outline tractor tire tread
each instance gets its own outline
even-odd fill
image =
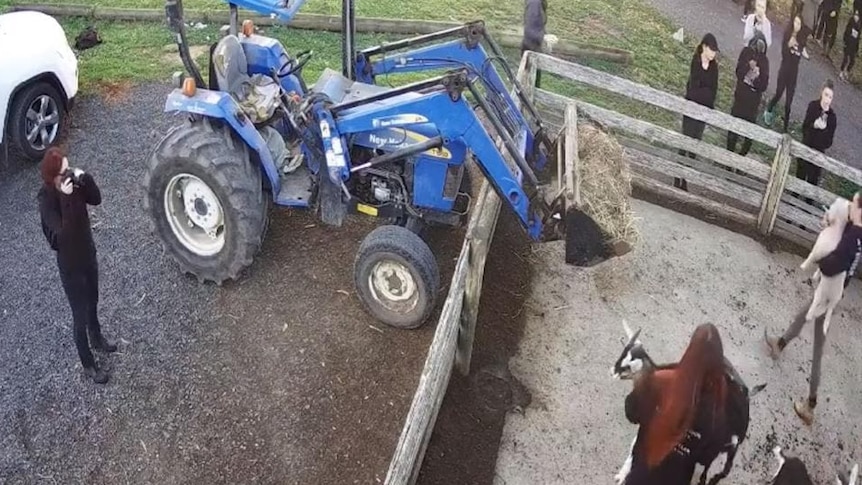
[[[255,255],[261,250],[268,206],[265,202],[261,180],[261,171],[252,163],[246,144],[234,139],[235,136],[228,126],[205,119],[195,122],[188,120],[172,128],[152,151],[143,181],[145,193],[143,208],[150,217],[150,229],[161,237],[163,247],[181,267],[184,272],[193,274],[201,281],[212,281],[220,285],[225,281],[237,279],[243,270],[252,264]],[[163,185],[156,190],[150,187],[157,173],[172,166],[176,160],[185,160],[188,165],[197,169],[196,176],[205,175],[213,181],[211,187],[220,197],[227,218],[233,211],[238,222],[234,228],[235,239],[229,234],[222,253],[228,252],[227,261],[221,256],[214,258],[202,258],[184,249],[166,223],[159,223],[159,217],[165,217],[155,205],[162,206]],[[171,175],[163,175],[166,184]]]
[[[404,227],[395,225],[384,225],[376,228],[367,235],[360,245],[354,263],[354,278],[361,301],[368,311],[374,316],[379,318],[364,297],[361,288],[363,284],[362,267],[365,259],[376,252],[387,252],[395,254],[409,262],[419,274],[427,293],[427,302],[420,317],[415,319],[408,323],[382,320],[388,325],[408,329],[418,328],[423,325],[435,308],[440,286],[440,274],[436,258],[428,245],[421,237]]]

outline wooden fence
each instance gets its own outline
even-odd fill
[[[593,88],[613,93],[682,115],[702,121],[722,131],[732,131],[770,148],[774,153],[770,164],[736,154],[718,146],[686,136],[679,132],[531,85],[525,87],[544,119],[554,130],[563,130],[566,106],[572,103],[576,106],[576,119],[588,119],[608,129],[620,142],[632,170],[632,182],[635,187],[668,200],[685,202],[755,229],[764,236],[778,236],[809,248],[817,236],[824,206],[835,201],[836,194],[797,178],[789,170],[793,159],[803,159],[823,169],[823,177],[828,173],[862,186],[862,172],[806,146],[792,138],[722,112],[707,108],[680,97],[597,70],[540,53],[526,52],[526,79],[534,79],[537,70]],[[670,183],[676,176],[687,181],[688,191],[678,189]],[[680,155],[680,150],[697,154],[696,159]]]

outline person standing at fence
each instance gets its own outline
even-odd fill
[[[754,14],[746,17],[743,35],[743,46],[749,46],[756,33],[761,33],[765,40],[767,49],[771,46],[772,38],[771,22],[766,15],[766,0],[757,0],[754,9]]]
[[[837,31],[839,17],[838,16],[841,5],[841,0],[823,0],[822,7],[822,19],[818,26],[818,29],[815,35],[816,38],[821,44],[825,50],[827,58],[830,56],[831,50],[834,45]]]
[[[547,14],[547,0],[525,0],[525,4],[523,34],[521,45],[521,58],[527,50],[541,53],[543,50],[543,45],[546,32]],[[536,76],[535,85],[539,88],[541,79],[541,71],[537,71]]]
[[[802,128],[803,134],[803,143],[812,149],[822,152],[831,147],[834,139],[834,135],[837,125],[837,116],[832,106],[834,94],[834,88],[831,80],[827,80],[821,89],[819,98],[810,102],[807,109]],[[821,167],[801,159],[797,159],[796,176],[814,185],[818,185],[821,173]]]
[[[805,53],[805,48],[809,32],[802,22],[802,18],[797,15],[785,31],[782,42],[782,58],[778,74],[777,87],[775,95],[770,101],[764,113],[764,120],[768,126],[774,122],[774,107],[786,91],[784,116],[783,131],[787,133],[793,99],[795,94],[800,59]]]
[[[844,53],[839,75],[840,80],[847,82],[849,73],[853,69],[858,51],[859,47],[859,36],[862,31],[862,18],[859,10],[854,10],[853,15],[847,23],[843,37],[844,47]]]
[[[741,52],[737,62],[736,71],[737,82],[734,94],[734,101],[730,114],[755,124],[762,97],[762,93],[766,91],[769,83],[769,63],[766,53],[767,44],[762,33],[758,32]],[[728,129],[727,150],[735,152],[739,134]],[[751,148],[752,142],[750,138],[744,137],[741,149],[740,155],[746,156]]]
[[[714,108],[718,87],[718,64],[715,56],[720,52],[716,38],[712,33],[706,33],[697,47],[691,61],[689,77],[686,86],[685,99],[699,104],[709,108]],[[682,131],[685,135],[699,140],[702,139],[706,123],[683,115],[682,126]],[[674,178],[674,186],[683,190],[687,190],[686,180],[681,178]],[[679,150],[680,155],[695,158],[695,154],[684,150]]]
[[[845,289],[857,270],[862,254],[862,198],[858,191],[853,197],[849,213],[850,222],[846,226],[840,242],[834,251],[817,262],[823,276],[834,276],[846,271],[844,285]],[[814,341],[808,399],[794,401],[795,412],[808,426],[813,422],[821,374],[821,366],[826,336],[823,331],[825,315],[815,319],[814,334]],[[764,338],[770,356],[776,361],[788,344],[799,335],[806,322],[806,314],[813,300],[813,296],[796,316],[791,324],[781,337],[769,336],[765,329]]]
[[[92,235],[87,205],[99,205],[101,201],[101,191],[91,175],[76,168],[70,169],[66,155],[58,148],[52,147],[46,153],[41,164],[42,186],[37,195],[43,233],[52,249],[57,252],[57,262],[61,281],[72,312],[75,343],[80,360],[86,374],[97,383],[107,383],[108,374],[97,365],[89,346],[105,352],[114,352],[118,347],[104,338],[97,315],[98,297],[98,269],[95,246]]]

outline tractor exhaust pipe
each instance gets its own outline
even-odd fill
[[[188,48],[188,44],[185,30],[182,0],[165,0],[165,10],[169,29],[175,34],[179,52],[182,62],[186,70],[194,79],[197,87],[202,89],[206,87],[201,74],[193,62]]]

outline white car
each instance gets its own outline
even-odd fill
[[[60,24],[51,16],[36,11],[20,11],[0,15],[0,94],[0,142],[8,148],[16,149],[27,158],[37,160],[61,137],[66,115],[78,90],[78,61]]]

